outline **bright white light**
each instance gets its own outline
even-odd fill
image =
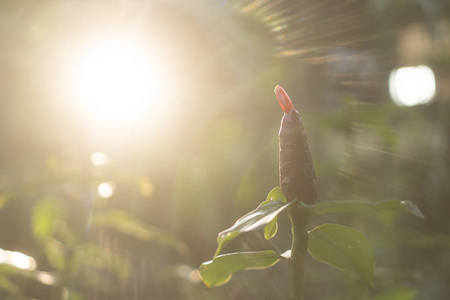
[[[51,285],[55,284],[56,280],[55,276],[49,272],[37,271],[36,274],[36,279],[45,285]]]
[[[112,196],[114,192],[114,187],[113,183],[109,182],[105,182],[100,184],[99,183],[97,190],[99,196],[103,198],[108,198]]]
[[[108,155],[98,152],[96,152],[91,155],[91,163],[96,166],[99,166],[106,165],[109,163],[109,159]]]
[[[12,252],[11,255],[11,261],[13,265],[21,269],[26,269],[33,270],[36,268],[36,264],[35,260],[31,257],[19,252]]]
[[[3,263],[15,266],[16,267],[22,269],[35,270],[36,268],[36,263],[35,259],[20,252],[8,251],[0,249],[0,264]]]
[[[136,120],[148,113],[150,108],[155,105],[155,101],[160,101],[162,92],[165,88],[163,80],[165,72],[162,68],[160,57],[155,57],[149,50],[127,40],[106,40],[94,44],[84,50],[75,62],[75,70],[74,77],[76,94],[92,118],[100,123],[121,124]]]
[[[392,71],[389,80],[389,88],[391,97],[395,103],[401,106],[411,106],[428,103],[433,99],[436,89],[435,78],[433,72],[429,67],[423,65],[421,66],[400,68]]]

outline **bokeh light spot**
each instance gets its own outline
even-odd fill
[[[52,274],[48,272],[41,271],[37,271],[36,274],[36,279],[40,282],[45,285],[51,285],[55,284],[56,280],[55,276]]]
[[[140,187],[140,193],[144,196],[152,196],[154,193],[154,187],[152,183],[149,179],[145,178],[144,178],[140,180],[140,184],[139,189]]]
[[[10,251],[8,251],[0,249],[0,264],[3,263],[15,266],[16,267],[21,269],[34,270],[36,269],[36,262],[34,258],[26,255],[20,252]]]
[[[96,166],[98,166],[107,165],[109,162],[109,156],[103,153],[97,152],[96,152],[91,155],[91,163]]]
[[[103,198],[109,198],[113,195],[114,191],[114,184],[111,182],[106,182],[99,184],[97,190],[99,196]]]
[[[391,72],[389,80],[389,88],[391,97],[396,104],[400,106],[411,106],[429,103],[434,97],[436,89],[435,77],[433,72],[428,66],[420,65],[422,66],[409,67],[405,67],[394,70]]]

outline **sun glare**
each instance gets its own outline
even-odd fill
[[[137,120],[161,101],[161,96],[165,86],[161,60],[146,48],[125,40],[108,40],[92,44],[84,49],[76,61],[74,79],[76,94],[82,105],[82,109],[87,111],[93,119],[101,123],[126,123]]]

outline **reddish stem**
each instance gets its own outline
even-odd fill
[[[291,112],[294,107],[292,102],[290,98],[286,92],[281,86],[277,85],[274,90],[276,97],[280,106],[285,113],[288,114]]]

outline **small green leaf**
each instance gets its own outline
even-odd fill
[[[278,227],[277,220],[278,217],[275,217],[273,220],[264,227],[264,236],[267,241],[276,235]],[[264,203],[268,203],[268,201],[279,201],[285,203],[286,203],[286,199],[284,195],[279,187],[274,187],[269,193]]]
[[[307,205],[308,210],[313,214],[319,215],[326,214],[348,213],[352,212],[363,213],[384,213],[388,212],[395,213],[410,213],[422,219],[425,219],[425,217],[418,207],[410,201],[397,201],[393,200],[372,202],[364,201],[343,200],[341,201],[328,201],[319,203],[315,205]]]
[[[277,222],[277,218],[276,216],[273,220],[264,227],[264,236],[266,240],[268,240],[275,236],[275,235],[277,232],[278,226]]]
[[[271,190],[266,198],[266,201],[277,201],[281,202],[286,203],[286,199],[283,193],[279,187],[276,187]]]
[[[246,252],[226,254],[215,257],[213,260],[203,263],[199,269],[203,281],[208,287],[221,285],[224,284],[230,280],[233,273],[244,270],[253,269],[263,269],[271,267],[280,260],[280,256],[275,251],[263,251],[259,252]]]
[[[323,224],[315,228],[309,232],[308,247],[308,252],[316,259],[337,268],[352,271],[358,273],[367,283],[372,283],[374,274],[374,261],[372,249],[368,241],[362,233],[352,228],[347,227],[335,224]]]
[[[218,243],[218,247],[214,256],[217,256],[223,248],[226,245],[233,239],[242,233],[257,230],[262,229],[270,223],[280,213],[290,206],[290,205],[296,201],[293,201],[286,204],[282,202],[278,201],[268,201],[266,200],[258,206],[258,208],[240,218],[232,227],[224,231],[220,232],[217,239]]]

